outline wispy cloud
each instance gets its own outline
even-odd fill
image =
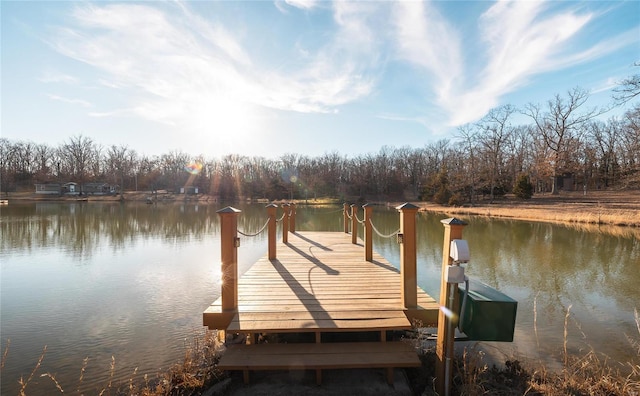
[[[503,96],[528,84],[533,76],[592,60],[630,43],[633,38],[627,36],[609,40],[578,50],[571,49],[569,45],[574,44],[577,36],[594,17],[593,13],[581,12],[569,9],[550,10],[550,3],[534,1],[498,1],[485,11],[477,21],[477,36],[460,39],[459,28],[448,23],[431,3],[401,3],[396,14],[398,50],[401,57],[431,73],[431,88],[435,94],[435,101],[449,116],[449,124],[455,126],[477,120],[498,104]],[[462,48],[476,47],[480,48],[482,56],[474,59],[465,59],[461,56]],[[473,67],[470,62],[481,63],[480,68]]]
[[[284,2],[288,5],[294,7],[302,9],[307,9],[305,10],[311,9],[317,6],[318,2],[317,0],[285,0]]]
[[[377,35],[372,29],[371,20],[380,17],[378,8],[371,3],[336,2],[333,6],[333,15],[336,26],[335,31],[323,45],[312,52],[303,49],[302,53],[310,54],[300,68],[288,74],[268,73],[262,93],[264,97],[263,103],[271,107],[306,112],[335,112],[337,106],[354,101],[371,93],[375,86],[377,73],[380,67],[380,49]]]
[[[427,70],[432,74],[433,87],[439,103],[445,103],[450,101],[450,96],[462,74],[461,40],[457,31],[430,3],[416,2],[400,2],[394,11],[393,18],[396,31],[397,49],[399,57]]]
[[[593,88],[590,93],[594,94],[602,92],[610,91],[616,87],[619,86],[619,80],[613,77],[610,77],[606,79],[606,80],[599,83],[595,86]]]
[[[88,108],[93,106],[91,103],[85,100],[81,99],[68,98],[61,96],[53,94],[46,94],[46,95],[49,99],[66,103],[77,105]]]
[[[60,53],[91,66],[96,70],[95,81],[82,81],[104,90],[119,92],[118,101],[103,101],[116,107],[95,109],[93,116],[136,116],[169,125],[181,125],[200,122],[206,128],[219,119],[251,117],[241,109],[277,110],[306,113],[335,113],[344,105],[378,93],[379,82],[389,76],[388,64],[411,66],[419,71],[415,75],[416,85],[421,84],[424,113],[415,118],[397,114],[398,120],[424,120],[428,116],[455,126],[476,120],[501,103],[504,96],[530,83],[534,76],[597,59],[638,39],[631,32],[593,44],[572,47],[585,29],[599,15],[573,9],[570,5],[533,1],[500,1],[489,4],[482,15],[463,28],[448,19],[442,2],[329,2],[291,0],[275,2],[283,22],[298,22],[295,18],[321,15],[312,30],[274,37],[290,40],[290,46],[276,46],[282,59],[270,59],[255,48],[255,32],[250,20],[221,21],[195,12],[199,3],[177,2],[161,3],[83,4],[73,9],[73,25],[59,28],[49,40],[51,46]],[[42,80],[72,82],[74,77],[46,73]],[[473,49],[474,58],[470,60],[469,49]]]
[[[61,83],[74,84],[78,82],[76,78],[67,74],[51,71],[46,71],[37,79],[41,82],[46,83]]]
[[[338,28],[319,49],[314,47],[296,70],[277,71],[265,65],[255,64],[248,48],[237,33],[239,27],[234,25],[234,30],[222,24],[206,20],[189,9],[188,4],[175,3],[171,12],[143,4],[80,5],[74,12],[75,26],[59,29],[50,44],[60,53],[95,67],[102,75],[97,83],[104,87],[126,89],[131,92],[127,112],[106,110],[94,113],[104,116],[112,114],[133,114],[163,123],[176,124],[199,117],[197,111],[209,112],[211,120],[231,103],[297,112],[332,112],[338,106],[369,94],[373,86],[372,79],[358,59],[371,48],[368,26],[358,22],[354,12],[343,20],[339,19],[350,6],[337,4],[334,12]],[[310,8],[313,2],[296,2],[296,6]],[[345,35],[356,38],[356,45],[349,45]]]

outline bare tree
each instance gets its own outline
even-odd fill
[[[8,195],[9,177],[11,174],[9,171],[9,159],[11,148],[11,144],[7,138],[0,138],[0,196],[4,191]]]
[[[525,173],[529,176],[532,176],[534,170],[533,155],[533,138],[530,125],[520,125],[515,127],[514,127],[507,142],[507,151],[509,156],[508,161],[508,165],[511,171],[512,182],[515,183],[515,182],[521,174]]]
[[[640,93],[640,74],[635,74],[623,80],[618,83],[618,87],[615,88],[613,96],[616,104],[621,105],[630,101],[637,97]],[[633,66],[640,67],[640,62],[636,62]]]
[[[52,167],[55,156],[55,150],[49,146],[45,144],[37,144],[34,151],[35,161],[35,165],[36,179],[42,181],[47,181],[53,177]]]
[[[91,164],[95,159],[96,151],[96,147],[92,139],[81,135],[78,135],[70,138],[68,142],[63,144],[60,149],[60,153],[65,162],[65,167],[68,171],[69,175],[76,179],[80,186],[80,192],[82,192],[83,185],[86,181],[90,171]]]
[[[509,119],[515,110],[511,105],[506,105],[491,110],[478,124],[479,129],[478,140],[481,146],[484,156],[488,163],[488,169],[490,188],[490,202],[493,202],[495,195],[495,190],[497,182],[497,178],[502,168],[504,157],[504,147],[509,138],[513,129],[509,123]]]
[[[465,173],[462,175],[463,183],[468,191],[469,202],[473,204],[476,193],[477,173],[477,154],[478,150],[477,143],[477,130],[470,124],[466,124],[458,128],[457,138],[461,140],[463,153],[466,160]]]
[[[134,165],[131,160],[135,158],[135,154],[127,146],[123,145],[119,146],[113,145],[107,150],[106,166],[110,174],[115,177],[115,181],[120,184],[120,193],[123,197],[124,189],[124,177],[130,173]]]
[[[547,101],[546,111],[538,105],[528,104],[522,113],[528,116],[534,121],[537,133],[541,135],[545,144],[551,151],[550,166],[552,170],[552,194],[558,194],[558,183],[561,175],[568,167],[567,161],[570,156],[570,149],[583,132],[585,123],[604,112],[595,108],[580,112],[581,107],[585,104],[589,97],[588,92],[580,88],[575,88],[568,92],[566,99],[557,94],[554,99]]]
[[[622,124],[622,131],[620,143],[624,166],[625,168],[624,172],[626,176],[626,185],[632,184],[636,186],[640,186],[640,103],[633,108],[626,112]]]
[[[615,183],[616,171],[618,167],[617,158],[617,143],[620,139],[621,129],[619,123],[612,119],[606,123],[599,121],[595,121],[588,124],[588,132],[591,139],[597,149],[597,160],[600,162],[599,167],[604,187],[609,187],[612,178]]]

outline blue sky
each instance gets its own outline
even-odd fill
[[[335,151],[348,156],[378,152],[383,145],[420,147],[443,138],[453,138],[458,126],[477,121],[491,109],[508,103],[519,108],[528,103],[542,103],[579,85],[592,93],[587,106],[603,106],[611,102],[611,90],[617,82],[639,71],[632,64],[640,60],[640,1],[612,2],[529,1],[339,2],[305,0],[263,1],[72,2],[68,1],[1,2],[2,46],[1,137],[56,146],[81,133],[104,146],[126,145],[142,154],[155,155],[177,150],[210,158],[232,153],[273,158],[289,152],[316,156]],[[620,115],[624,108],[607,113],[606,117]]]

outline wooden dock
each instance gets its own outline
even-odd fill
[[[419,321],[421,325],[434,325],[438,319],[439,304],[421,289],[417,287],[417,306],[403,307],[401,272],[375,251],[371,261],[365,260],[363,243],[352,243],[351,235],[340,232],[294,232],[289,234],[287,243],[278,245],[277,258],[270,260],[267,254],[256,262],[237,282],[237,309],[223,311],[221,299],[216,300],[203,314],[203,323],[211,329],[224,330],[229,333],[247,334],[247,344],[229,347],[219,362],[220,369],[243,370],[247,382],[250,370],[316,369],[317,382],[321,382],[321,369],[377,367],[387,369],[388,380],[392,381],[393,367],[419,366],[420,362],[414,349],[405,343],[393,340],[393,331],[411,329],[414,321]],[[304,344],[255,344],[256,334],[270,334],[291,333],[305,333],[311,336],[311,342]],[[344,342],[334,345],[335,333],[353,333],[357,340],[359,334],[376,335],[373,343],[369,337],[366,342]]]

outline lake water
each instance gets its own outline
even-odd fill
[[[116,381],[128,380],[137,367],[137,379],[148,373],[150,378],[179,361],[194,333],[202,332],[202,311],[219,296],[220,251],[218,205],[110,203],[38,203],[3,206],[0,218],[0,324],[2,352],[9,348],[1,379],[1,395],[17,394],[19,377],[27,378],[47,345],[46,354],[38,373],[52,373],[67,392],[76,391],[84,358],[89,358],[81,388],[92,393],[105,387],[114,358]],[[472,257],[466,273],[519,301],[514,343],[483,343],[497,354],[540,361],[551,366],[561,361],[565,315],[570,307],[568,334],[569,348],[574,352],[591,349],[607,355],[614,362],[638,361],[640,356],[629,340],[640,341],[633,310],[640,309],[640,242],[634,229],[574,229],[551,224],[493,220],[470,217],[463,234],[469,245]],[[418,217],[418,283],[433,296],[439,296],[439,276],[441,263],[444,215],[420,213]],[[342,231],[341,207],[298,206],[297,230]],[[267,251],[266,233],[243,238],[238,254],[241,273]],[[233,205],[243,211],[238,218],[239,228],[247,233],[257,232],[267,220],[264,205]],[[400,227],[396,209],[374,207],[373,224],[383,234],[391,234]],[[374,236],[374,249],[398,267],[399,249],[395,239]],[[50,379],[36,375],[27,389],[27,394],[44,394],[56,391]]]

